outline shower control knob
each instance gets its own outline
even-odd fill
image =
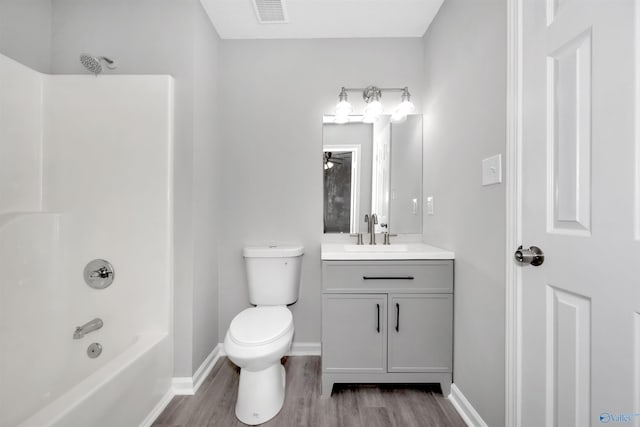
[[[532,246],[528,249],[524,249],[521,244],[516,251],[514,255],[516,261],[522,265],[527,265],[538,266],[544,263],[544,254],[541,249],[535,246]]]
[[[92,289],[103,289],[109,286],[113,283],[115,272],[113,266],[108,261],[101,259],[96,259],[89,262],[84,270],[84,280]]]
[[[105,267],[102,267],[97,270],[96,270],[91,273],[91,277],[108,278],[111,273],[112,275],[112,271],[111,271]]]

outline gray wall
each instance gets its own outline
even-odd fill
[[[195,17],[194,120],[193,206],[194,247],[193,252],[193,338],[192,369],[196,370],[222,338],[218,336],[218,248],[223,206],[220,202],[221,194],[220,158],[219,149],[221,142],[218,136],[219,128],[219,106],[222,104],[218,94],[219,38],[207,15],[199,10]]]
[[[282,40],[223,41],[221,52],[221,75],[223,83],[220,88],[221,110],[223,188],[222,193],[223,221],[218,228],[223,237],[220,256],[220,312],[219,335],[223,337],[233,316],[249,305],[241,249],[247,243],[277,241],[299,242],[305,246],[300,299],[291,307],[296,330],[294,341],[319,343],[320,339],[320,246],[322,235],[322,114],[332,112],[341,86],[362,87],[373,84],[383,87],[408,86],[416,95],[415,102],[419,103],[423,77],[421,73],[423,49],[422,39],[410,39]],[[398,104],[399,96],[383,94],[382,102],[390,106]],[[361,96],[355,93],[349,99],[361,111]]]
[[[424,237],[426,242],[455,250],[455,303],[454,382],[487,423],[492,426],[504,425],[504,392],[505,194],[504,184],[481,187],[481,159],[504,152],[505,146],[506,49],[505,0],[447,0],[424,37],[425,46],[424,147],[424,194],[435,197],[435,216],[424,216]]]
[[[0,0],[0,52],[9,57],[40,72],[49,73],[51,68],[52,4],[51,0]]]
[[[205,18],[205,13],[198,0],[55,0],[53,12],[53,44],[52,69],[54,73],[84,73],[77,56],[83,52],[112,57],[118,60],[119,66],[115,73],[130,74],[171,74],[175,79],[174,228],[174,376],[191,376],[217,341],[216,255],[217,241],[215,235],[210,229],[212,220],[216,219],[216,200],[218,196],[214,177],[218,169],[215,148],[217,142],[215,125],[217,76],[215,71],[219,38]]]

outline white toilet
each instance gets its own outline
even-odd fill
[[[302,259],[304,251],[303,246],[283,246],[275,245],[246,247],[243,251],[248,281],[249,301],[256,306],[244,310],[234,317],[226,334],[224,342],[224,349],[230,360],[241,368],[237,401],[235,411],[237,418],[245,424],[254,425],[263,423],[274,417],[283,406],[285,394],[285,371],[280,361],[291,346],[294,330],[292,315],[286,305],[297,301],[299,290]]]

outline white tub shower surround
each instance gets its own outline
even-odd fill
[[[169,390],[172,376],[171,317],[173,110],[173,79],[167,76],[65,75],[56,76],[40,74],[0,54],[0,385],[0,426],[102,426],[139,425]],[[90,289],[81,276],[86,262],[103,257],[115,267],[115,282],[105,290]],[[74,341],[74,328],[98,317],[104,321],[103,328]],[[87,358],[86,349],[93,341],[102,344],[103,352],[97,359]]]

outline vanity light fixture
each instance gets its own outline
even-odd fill
[[[401,123],[406,121],[408,115],[415,113],[415,108],[414,104],[410,100],[411,95],[410,94],[407,87],[402,89],[401,102],[398,106],[390,118],[393,123]]]
[[[374,123],[384,111],[384,108],[380,101],[382,95],[382,91],[390,91],[401,92],[401,102],[394,111],[391,117],[391,122],[398,123],[405,121],[408,114],[413,114],[416,108],[410,99],[411,96],[407,87],[401,88],[379,88],[375,86],[369,86],[363,89],[361,88],[350,88],[342,87],[339,94],[339,101],[336,107],[335,112],[334,123],[339,124],[349,123],[349,115],[354,111],[347,99],[347,91],[362,91],[363,99],[366,104],[363,117],[361,122],[368,123]]]
[[[367,104],[364,110],[363,123],[374,123],[379,117],[383,113],[384,109],[380,101],[381,96],[381,91],[378,87],[370,86],[364,90],[363,94],[363,98]]]
[[[353,111],[352,105],[348,102],[346,88],[342,86],[339,96],[339,101],[335,109],[336,114],[334,119],[334,123],[341,124],[347,123],[349,120],[349,116]]]

